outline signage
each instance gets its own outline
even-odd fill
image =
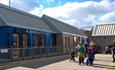
[[[8,51],[8,49],[0,49],[0,52],[3,53],[7,53]]]

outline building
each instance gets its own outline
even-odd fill
[[[74,27],[57,20],[45,15],[41,18],[37,16],[33,15],[23,11],[18,10],[14,8],[6,6],[2,4],[0,4],[0,61],[5,61],[18,60],[29,59],[33,58],[44,57],[58,55],[67,54],[71,47],[76,46],[73,44],[76,44],[78,39],[77,40],[78,36],[80,40],[80,37],[85,37],[83,33],[78,29]]]
[[[56,46],[60,46],[63,47],[63,52],[64,54],[69,53],[70,49],[70,48],[75,47],[78,42],[79,42],[80,38],[84,37],[84,38],[87,36],[84,36],[83,32],[77,28],[63,22],[56,19],[50,17],[46,15],[43,15],[42,18],[46,23],[53,31],[57,33],[57,35],[61,37],[61,39],[57,38],[59,39],[58,45]]]
[[[96,27],[94,28],[92,36],[93,36],[93,39],[97,46],[101,48],[100,49],[104,51],[106,49],[104,48],[112,44],[113,40],[114,38],[115,40],[115,23],[111,23],[109,24],[104,24],[96,25]]]

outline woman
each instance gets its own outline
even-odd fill
[[[88,58],[86,64],[89,65],[93,65],[93,62],[95,57],[94,54],[95,56],[95,51],[94,44],[95,43],[91,42],[89,47],[88,50]]]

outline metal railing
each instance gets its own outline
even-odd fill
[[[40,47],[26,48],[6,48],[0,49],[0,62],[4,62],[5,61],[6,62],[20,60],[30,59],[37,58],[46,57],[55,56],[59,55],[68,54],[69,51],[67,51],[71,49],[64,49],[63,47],[57,46],[59,47],[55,46],[49,47],[43,46],[45,47]]]

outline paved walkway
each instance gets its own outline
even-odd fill
[[[80,65],[78,64],[78,60],[76,57],[76,62],[69,62],[69,60],[68,60],[66,55],[62,56],[51,57],[45,58],[37,59],[22,61],[17,62],[9,63],[8,64],[4,66],[0,66],[0,69],[3,70],[115,70],[115,63],[112,63],[112,60],[111,55],[99,54],[97,54],[96,57],[95,61],[93,66],[88,66],[84,64],[85,65]],[[64,60],[65,59],[67,60]]]

